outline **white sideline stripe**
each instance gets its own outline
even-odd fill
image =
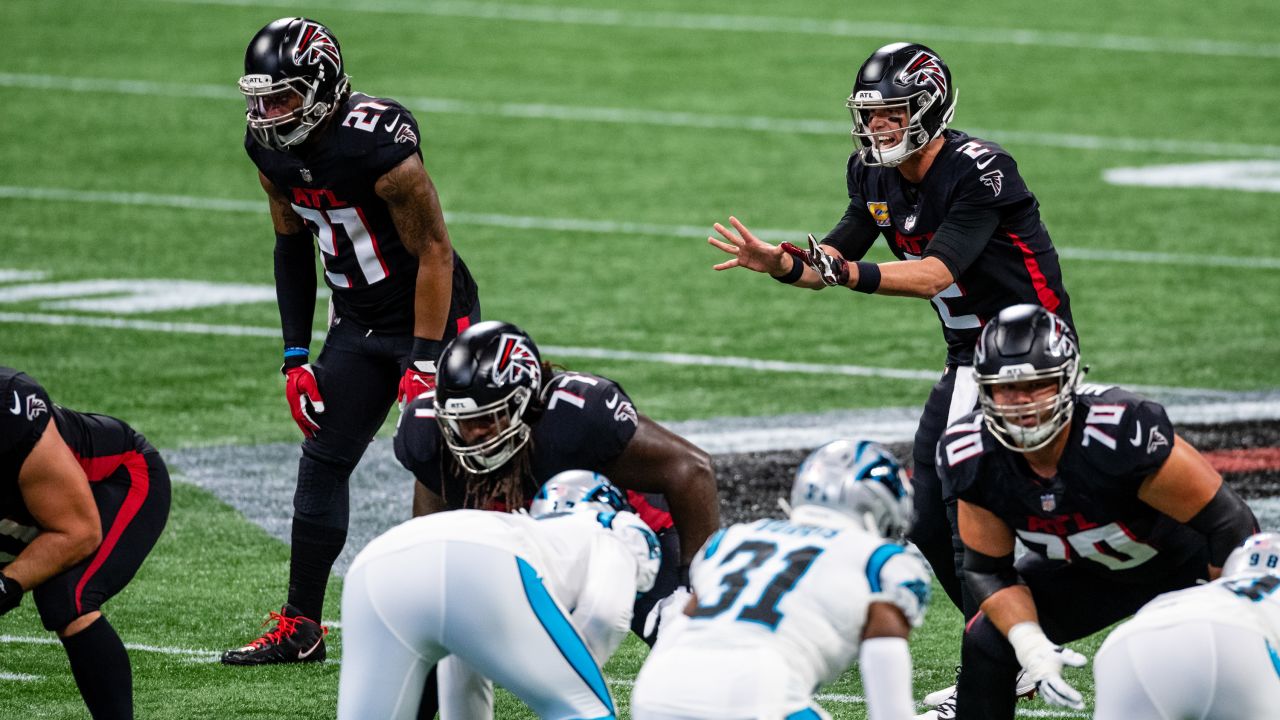
[[[21,673],[0,672],[0,681],[7,681],[26,682],[42,680],[44,676]]]
[[[601,235],[639,235],[681,238],[705,238],[712,232],[709,226],[671,225],[572,218],[539,217],[450,211],[445,213],[447,223],[524,230],[534,229],[561,232],[577,232]],[[256,201],[131,192],[84,191],[62,188],[0,186],[0,199],[12,199],[66,202],[97,203],[127,206],[142,206],[225,212],[264,213],[267,201]],[[1060,257],[1071,260],[1173,265],[1196,267],[1212,266],[1251,269],[1280,269],[1280,257],[1242,257],[1078,248],[1059,248]],[[762,228],[753,231],[764,240],[778,241],[803,237],[806,231]]]
[[[192,658],[202,660],[211,659],[215,661],[220,657],[220,652],[169,646],[159,646],[135,643],[125,643],[125,647],[129,650]],[[0,644],[61,645],[60,640],[53,636],[28,636],[0,635]]]
[[[1280,58],[1280,45],[1265,43],[1063,32],[1011,28],[1001,29],[811,18],[613,10],[571,7],[513,5],[460,0],[429,2],[406,0],[367,0],[356,6],[343,3],[321,2],[312,6],[375,13],[415,14],[474,19],[652,29],[806,35],[868,38],[909,37],[926,42],[951,42],[1042,47],[1040,46],[1132,52],[1194,55]],[[256,0],[167,0],[179,4],[293,7],[290,3]]]
[[[754,371],[883,378],[911,381],[936,382],[941,370],[918,370],[851,365],[795,362],[732,356],[658,352],[646,352],[600,348],[547,345],[541,348],[547,356],[556,356],[737,369]],[[0,312],[0,323],[89,327],[171,333],[225,336],[279,338],[279,328],[180,322],[153,321],[121,318],[53,314]],[[1211,389],[1125,384],[1129,388],[1138,392],[1180,396],[1230,398],[1237,394],[1229,391]],[[1274,403],[1256,402],[1260,412],[1270,412]],[[313,339],[324,339],[325,333],[321,331],[313,331]]]
[[[816,120],[619,108],[572,106],[547,104],[483,102],[431,97],[401,97],[402,102],[414,112],[577,122],[592,122],[706,129],[721,129],[828,136],[846,134],[850,128],[847,121]],[[1280,146],[1167,139],[1112,137],[1074,134],[973,128],[968,127],[970,133],[1006,144],[1019,144],[1079,150],[1196,155],[1218,158],[1227,157],[1280,159]],[[231,86],[204,84],[184,84],[137,80],[58,76],[0,72],[0,87],[222,100],[240,100],[238,92]]]

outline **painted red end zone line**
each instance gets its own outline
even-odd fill
[[[1214,468],[1221,473],[1231,473],[1280,470],[1280,448],[1275,447],[1209,451],[1202,453]]]

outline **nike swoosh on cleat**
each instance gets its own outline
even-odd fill
[[[320,647],[323,641],[323,637],[316,641],[316,643],[310,648],[304,651],[299,651],[298,656],[298,660],[304,660],[312,654],[313,654],[316,649]]]

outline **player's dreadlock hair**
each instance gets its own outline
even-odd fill
[[[465,509],[502,509],[510,511],[526,507],[537,489],[537,484],[532,468],[534,441],[530,440],[505,466],[490,473],[480,474],[469,472],[459,464],[453,454],[448,452],[442,453],[443,477],[455,481],[442,483],[443,500],[447,506],[452,506],[448,495],[450,486],[465,488],[461,507]],[[545,399],[540,391],[537,401],[526,410],[525,421],[534,425],[545,408]],[[550,378],[557,372],[563,372],[564,368],[559,365],[541,361],[542,378]],[[549,386],[547,381],[542,390]]]

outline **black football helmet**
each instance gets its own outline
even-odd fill
[[[331,31],[316,21],[300,17],[291,17],[276,20],[262,28],[249,43],[245,57],[245,74],[239,79],[239,89],[247,101],[246,122],[256,142],[268,148],[281,151],[303,142],[314,129],[328,118],[345,99],[349,91],[349,79],[345,73],[339,43]]]
[[[439,359],[435,400],[436,418],[448,447],[461,466],[468,472],[482,474],[498,469],[509,460],[528,442],[531,431],[529,421],[543,384],[540,353],[530,337],[515,325],[497,321],[485,321],[469,327],[447,345]],[[468,432],[478,426],[489,426],[488,432],[476,440],[468,439]]]
[[[1082,376],[1077,339],[1073,330],[1057,315],[1042,307],[1032,304],[1018,304],[1002,310],[984,329],[976,345],[974,367],[979,390],[979,399],[986,426],[1005,447],[1020,452],[1030,452],[1047,446],[1071,420],[1077,388]],[[1048,379],[1057,380],[1057,391],[1051,396],[1041,400],[1017,404],[997,404],[992,390],[998,385]]]
[[[953,118],[958,93],[953,84],[949,68],[934,51],[923,45],[911,43],[894,43],[880,48],[860,66],[851,94],[845,103],[851,112],[854,125],[852,133],[855,144],[859,146],[864,163],[869,166],[896,166],[938,136]],[[881,109],[902,109],[906,111],[908,124],[901,140],[894,145],[882,146],[880,140],[890,138],[902,129],[874,133],[870,128],[872,111]]]

